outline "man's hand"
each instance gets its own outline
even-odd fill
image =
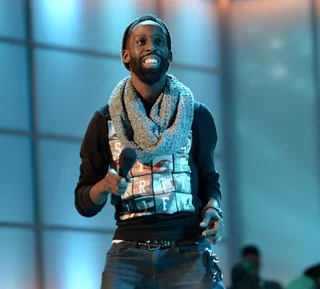
[[[210,243],[215,244],[220,241],[221,241],[222,237],[222,234],[224,230],[224,226],[223,219],[221,218],[216,210],[212,208],[209,208],[204,211],[203,218],[202,222],[200,223],[200,227],[205,228],[207,229],[203,231],[202,235],[205,236]],[[212,206],[216,207],[213,205],[213,201],[209,201],[207,205],[208,206]]]
[[[110,169],[105,177],[93,186],[90,191],[90,197],[92,201],[96,204],[101,204],[105,202],[108,195],[111,193],[117,196],[122,196],[125,192],[127,188],[128,184],[127,180],[124,178],[118,175],[118,174],[114,169]]]

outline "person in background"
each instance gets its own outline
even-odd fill
[[[304,271],[303,275],[291,281],[285,289],[320,289],[320,264],[318,264],[308,268]]]
[[[227,289],[261,289],[260,285],[259,274],[257,269],[252,263],[245,261],[241,261],[232,267],[231,274],[231,276],[232,286]]]
[[[271,280],[265,280],[261,277],[260,273],[261,263],[261,256],[260,251],[257,246],[251,245],[249,245],[242,248],[241,255],[242,261],[248,262],[250,263],[256,268],[257,272],[259,278],[260,288],[267,289],[282,289],[282,287],[279,282]]]

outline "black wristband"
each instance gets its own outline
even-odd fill
[[[208,205],[210,206],[205,206],[202,211],[202,216],[204,215],[205,211],[211,208],[215,210],[218,214],[220,217],[221,218],[223,218],[223,210],[217,207],[212,206]]]

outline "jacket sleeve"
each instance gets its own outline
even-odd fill
[[[75,189],[75,207],[80,214],[86,217],[91,217],[99,213],[105,204],[97,205],[93,203],[89,195],[91,187],[103,178],[108,171],[110,159],[110,152],[106,137],[107,133],[107,123],[104,117],[100,112],[96,112],[92,118],[88,126],[81,146],[80,155],[81,160],[79,180]]]
[[[215,124],[213,116],[209,109],[203,104],[201,104],[198,109],[197,113],[195,115],[195,126],[197,131],[195,136],[197,136],[196,141],[197,142],[195,156],[196,154],[196,162],[198,174],[199,193],[199,197],[204,205],[212,198],[216,199],[220,205],[221,195],[219,180],[219,174],[215,167],[214,158],[214,154],[216,146],[217,140],[217,133]]]

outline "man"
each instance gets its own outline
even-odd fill
[[[256,246],[252,245],[248,245],[248,246],[243,247],[241,251],[241,256],[243,261],[248,262],[254,265],[254,266],[258,271],[260,268],[260,252],[258,248]]]
[[[259,249],[255,246],[251,245],[244,247],[241,252],[242,260],[250,263],[256,268],[258,276],[260,281],[259,280],[260,287],[258,288],[265,289],[281,289],[282,287],[278,282],[274,281],[266,280],[262,280],[260,276],[260,272],[261,260],[260,253]]]
[[[258,272],[257,268],[250,262],[245,261],[241,261],[232,267],[231,273],[231,277],[232,285],[229,289],[261,289],[260,284]]]
[[[172,59],[171,36],[166,24],[153,15],[145,15],[130,23],[124,33],[122,43],[122,60],[125,66],[130,72],[130,76],[120,81],[112,93],[109,104],[95,113],[87,129],[82,145],[80,154],[82,159],[79,181],[75,191],[75,205],[80,214],[87,217],[92,217],[102,209],[109,196],[116,209],[117,228],[114,234],[112,245],[108,253],[101,288],[167,288],[223,288],[215,256],[207,248],[221,240],[223,225],[220,203],[219,175],[214,167],[214,151],[217,140],[216,129],[212,115],[206,106],[194,101],[191,91],[171,75],[167,74]],[[126,178],[119,175],[119,156],[124,148],[131,148],[137,153],[137,160]]]
[[[286,288],[287,289],[320,289],[320,263],[307,268],[303,273],[303,275],[296,278],[290,282]]]

